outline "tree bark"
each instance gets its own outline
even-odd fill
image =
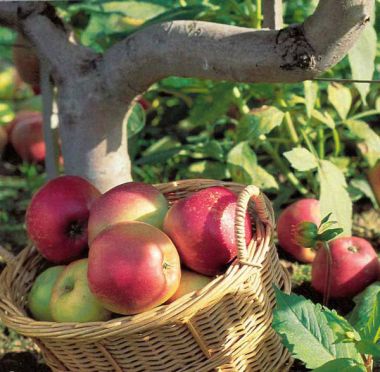
[[[282,30],[257,30],[196,21],[177,21],[150,26],[139,31],[110,48],[102,57],[89,49],[72,42],[62,22],[56,15],[53,7],[46,2],[0,2],[0,24],[13,28],[21,32],[33,43],[39,56],[50,63],[53,78],[58,90],[58,102],[60,121],[60,131],[66,173],[84,176],[103,191],[131,179],[131,167],[127,151],[127,135],[123,119],[130,103],[136,95],[143,93],[152,83],[170,75],[245,82],[297,82],[313,78],[341,60],[357,39],[372,13],[373,0],[321,0],[315,13],[302,24],[291,26]]]

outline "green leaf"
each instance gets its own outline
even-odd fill
[[[343,230],[342,228],[337,228],[333,229],[329,229],[318,235],[318,240],[321,241],[327,242],[332,240],[334,239],[341,234],[342,234]]]
[[[309,81],[305,81],[304,83],[305,103],[306,107],[307,115],[310,118],[314,109],[316,101],[317,101],[319,88],[318,84],[315,82]]]
[[[325,215],[331,212],[333,220],[337,221],[339,227],[343,228],[343,236],[351,236],[352,224],[352,202],[348,193],[346,181],[343,172],[332,163],[326,160],[321,160],[318,168],[318,172],[320,181],[320,195],[321,215]]]
[[[350,89],[340,84],[336,83],[333,83],[328,86],[328,98],[330,102],[334,107],[343,121],[346,119],[352,104],[352,98],[351,94]]]
[[[145,125],[146,117],[145,112],[141,105],[137,103],[132,106],[132,107],[128,112],[124,120],[124,126],[126,123],[127,127],[127,132],[128,138],[130,138],[142,131]]]
[[[228,169],[234,182],[237,182],[245,184],[253,184],[264,189],[278,189],[278,185],[274,177],[264,169],[258,165],[256,155],[247,142],[242,142],[237,145],[228,153],[227,160]]]
[[[260,135],[264,135],[269,133],[275,128],[281,125],[284,117],[284,113],[280,110],[275,107],[271,106],[263,106],[263,107],[247,114],[240,122],[238,126],[238,141],[247,140],[254,140],[258,139]]]
[[[146,149],[143,153],[144,156],[153,155],[159,152],[170,149],[180,146],[180,142],[174,139],[173,137],[169,136],[165,136],[156,141]]]
[[[338,314],[335,310],[326,310],[324,314],[330,327],[333,331],[336,338],[335,343],[343,342],[347,342],[352,343],[360,340],[360,335],[346,319]]]
[[[380,344],[376,344],[372,342],[364,340],[357,342],[356,345],[357,348],[360,353],[368,355],[368,354],[378,358],[380,357]]]
[[[318,166],[318,162],[316,157],[310,152],[306,149],[301,147],[299,148],[295,148],[290,151],[282,153],[291,164],[293,168],[299,171],[308,171],[313,169]]]
[[[370,316],[366,325],[362,330],[361,333],[363,339],[366,340],[374,342],[372,343],[376,343],[379,341],[380,337],[380,293],[377,293],[376,298],[371,311]]]
[[[208,178],[220,180],[226,178],[226,172],[227,168],[225,164],[220,162],[212,161],[208,161],[204,161],[196,162],[190,165],[185,173],[190,178],[199,177],[204,178]]]
[[[325,363],[340,358],[349,358],[361,360],[355,349],[354,344],[350,343],[335,343],[336,337],[329,325],[324,312],[329,312],[329,310],[304,298],[295,294],[287,295],[276,288],[276,306],[274,313],[273,327],[281,337],[284,344],[289,350],[295,358],[302,360],[306,365],[306,367],[311,369],[319,367]]]
[[[377,37],[375,29],[372,25],[368,25],[361,34],[358,40],[350,51],[348,55],[350,65],[353,79],[371,80],[375,69],[375,62],[377,46]],[[370,89],[370,84],[358,83],[354,83],[359,92],[364,103],[366,102],[366,97]]]
[[[357,120],[346,120],[344,123],[353,135],[364,142],[367,148],[364,154],[365,155],[371,154],[370,155],[373,163],[375,164],[380,157],[380,137],[366,122]]]
[[[350,314],[349,313],[348,319],[353,326],[360,332],[364,329],[368,322],[370,318],[373,309],[376,302],[377,297],[380,292],[380,282],[375,282],[369,286],[362,292],[358,295],[354,297],[353,301],[354,301],[356,305]]]
[[[364,195],[370,199],[374,207],[377,208],[379,207],[377,200],[371,187],[367,179],[362,178],[359,178],[351,180],[350,185],[354,188],[358,190]]]
[[[342,358],[331,361],[330,361],[320,367],[313,370],[313,372],[365,372],[367,371],[365,365],[353,359],[347,358]]]
[[[205,143],[200,143],[191,146],[191,156],[194,158],[198,159],[209,158],[217,160],[223,160],[224,158],[224,153],[223,149],[221,145],[218,141],[214,140],[211,140]]]
[[[324,124],[331,129],[334,129],[336,125],[335,126],[335,122],[331,115],[326,111],[322,112],[321,111],[313,110],[312,113],[312,117],[316,120]]]

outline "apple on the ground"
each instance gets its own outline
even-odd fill
[[[111,312],[105,309],[90,291],[87,278],[88,263],[88,259],[84,258],[73,262],[67,266],[58,278],[54,286],[50,304],[51,313],[53,318],[56,322],[91,322],[108,320],[112,316]]]
[[[92,292],[106,308],[113,312],[126,315],[140,313],[153,308],[167,301],[175,292],[179,285],[181,273],[180,261],[176,248],[167,235],[154,226],[141,222],[126,222],[113,225],[99,234],[90,245],[88,275],[89,285]]]
[[[55,263],[67,263],[79,257],[88,247],[88,238],[87,229],[89,213],[90,208],[93,203],[101,194],[92,184],[83,178],[76,176],[61,176],[50,181],[40,188],[32,198],[26,212],[26,226],[29,238],[32,240],[39,252],[48,260]]]
[[[237,197],[235,193],[224,187],[215,186],[204,189],[176,202],[169,210],[164,221],[164,230],[173,241],[179,252],[182,262],[189,268],[196,272],[209,276],[214,276],[223,272],[227,265],[237,256],[237,248],[235,238],[235,216]],[[246,243],[248,244],[252,236],[250,219],[247,213],[245,220]]]
[[[117,186],[109,190],[100,197],[94,204],[90,211],[89,226],[89,244],[103,230],[108,227],[119,222],[136,221],[144,222],[160,228],[162,228],[164,218],[168,209],[168,202],[162,193],[153,186],[142,182],[129,182]]]
[[[181,278],[179,286],[177,290],[174,294],[166,303],[171,303],[185,295],[192,292],[197,291],[205,287],[209,283],[214,279],[208,276],[203,275],[183,268],[181,271]]]
[[[319,226],[321,221],[320,206],[318,199],[305,198],[297,201],[285,208],[279,216],[277,229],[279,244],[282,249],[298,260],[305,263],[309,263],[313,262],[315,255],[315,251],[305,247],[297,241],[297,227],[304,222],[312,222]]]
[[[37,276],[30,291],[28,295],[28,307],[31,313],[36,320],[47,321],[53,321],[50,308],[50,302],[52,294],[53,288],[56,282],[58,277],[62,272],[65,268],[65,266],[61,265],[51,267],[45,270]]]
[[[370,243],[363,238],[355,237],[343,237],[336,239],[329,243],[331,254],[330,289],[330,294],[331,298],[337,298],[352,297],[359,293],[372,283],[377,280],[379,269],[379,262],[376,252]],[[312,287],[321,293],[324,293],[328,267],[328,254],[322,247],[318,249],[317,254],[312,264]]]

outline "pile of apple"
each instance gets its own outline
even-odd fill
[[[225,187],[210,187],[196,192],[176,202],[170,207],[164,195],[152,185],[136,182],[121,184],[102,194],[85,179],[75,176],[62,176],[48,182],[33,196],[26,213],[26,226],[29,237],[39,252],[52,266],[38,275],[28,295],[28,306],[35,319],[62,322],[82,322],[107,320],[114,314],[130,315],[143,312],[162,304],[169,303],[186,294],[202,288],[217,275],[223,273],[237,255],[234,230],[234,225],[237,195]],[[245,216],[247,244],[252,236],[249,216]]]
[[[312,264],[312,288],[325,295],[326,287],[326,279],[329,274],[329,297],[334,298],[351,298],[359,293],[379,278],[380,271],[379,262],[376,251],[368,241],[359,237],[339,237],[328,243],[331,254],[331,262],[329,262],[329,256],[326,250],[320,247],[316,250],[309,248],[303,244],[311,236],[299,234],[303,223],[311,222],[318,226],[321,221],[320,205],[317,199],[301,199],[285,208],[279,216],[277,230],[279,243],[282,249],[299,261]]]

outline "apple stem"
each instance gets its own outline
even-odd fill
[[[323,295],[323,305],[327,307],[329,302],[331,285],[331,276],[332,260],[331,251],[328,242],[323,242],[323,247],[326,251],[327,255],[327,267],[325,279]]]

